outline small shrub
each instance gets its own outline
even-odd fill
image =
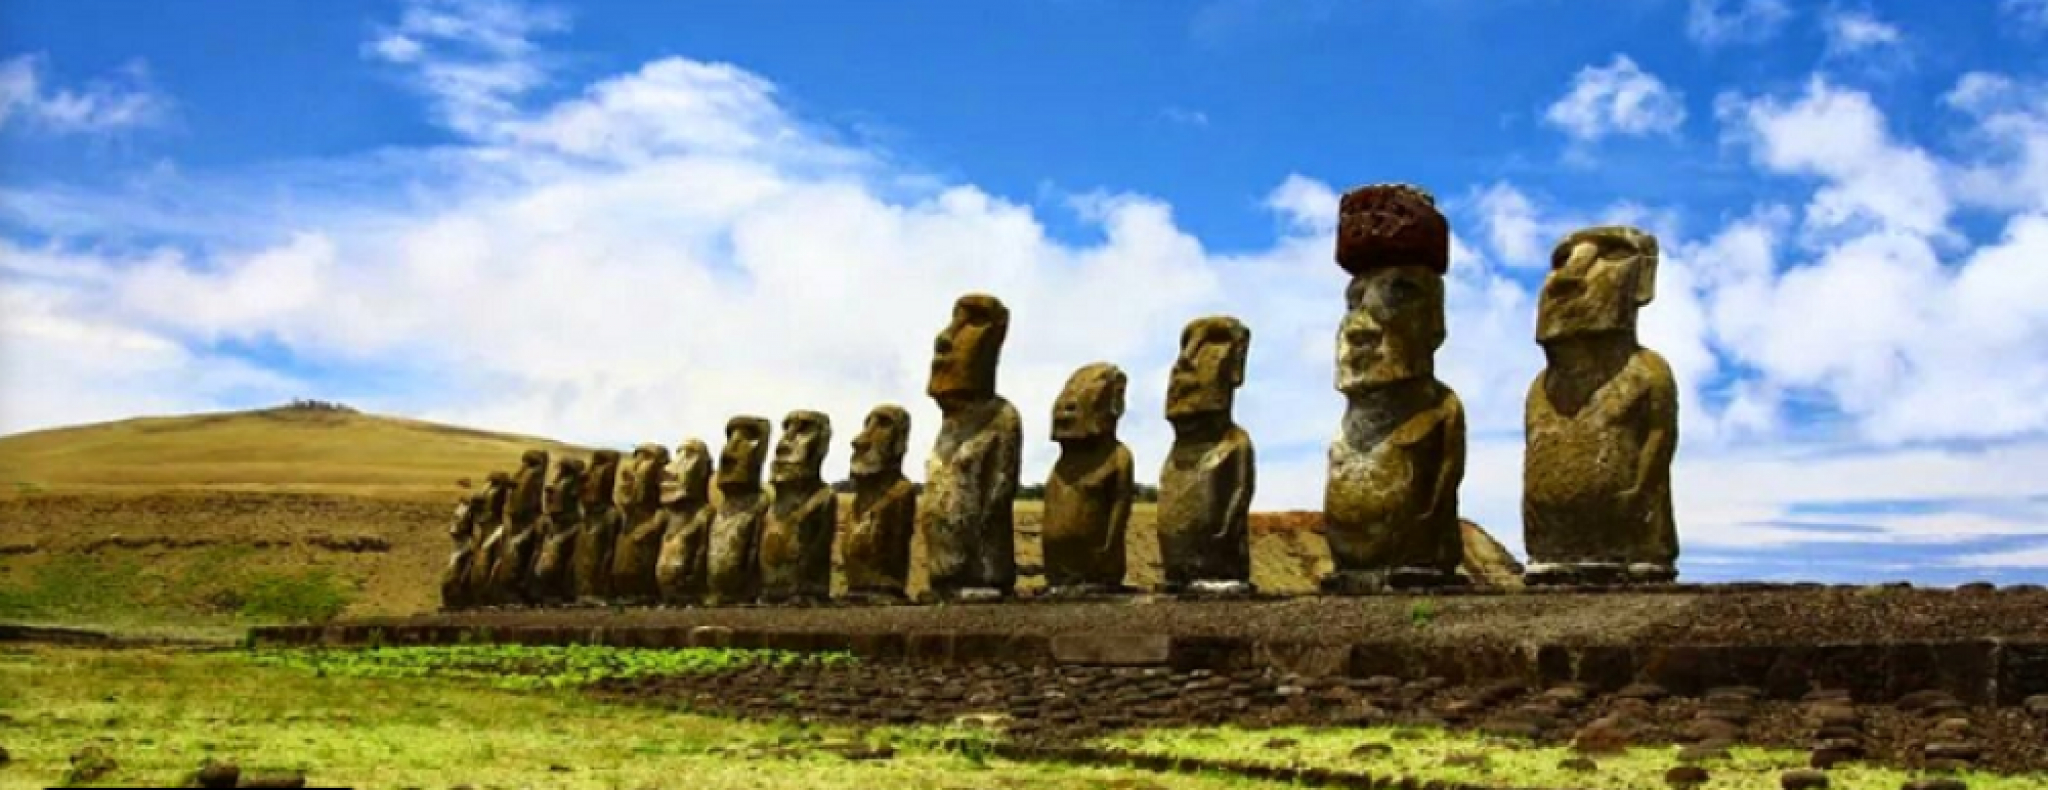
[[[1432,624],[1436,615],[1436,610],[1433,602],[1427,599],[1423,599],[1412,602],[1409,609],[1409,617],[1412,627],[1423,628]]]
[[[244,601],[241,611],[243,616],[258,620],[313,623],[324,623],[337,617],[348,605],[351,597],[344,584],[327,571],[313,571],[297,575],[261,574],[254,577],[243,594]]]

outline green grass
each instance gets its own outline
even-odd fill
[[[749,723],[598,702],[574,691],[505,691],[474,683],[314,675],[297,668],[265,665],[238,651],[203,653],[138,650],[105,651],[38,648],[0,650],[0,741],[14,759],[0,770],[0,790],[49,787],[65,776],[72,752],[96,744],[119,765],[99,786],[173,786],[208,758],[234,761],[249,771],[304,770],[311,784],[365,788],[541,787],[577,790],[690,787],[705,790],[751,788],[1093,790],[1189,790],[1277,788],[1281,785],[1226,778],[1154,775],[1122,770],[1011,763],[967,751],[937,748],[933,732],[863,731],[785,723]],[[824,746],[893,740],[899,752],[886,761],[847,761]]]
[[[1344,769],[1369,773],[1516,787],[1570,787],[1591,790],[1669,790],[1663,774],[1676,764],[1677,746],[1635,748],[1622,755],[1594,756],[1598,771],[1586,773],[1561,768],[1563,760],[1581,756],[1564,747],[1541,747],[1427,728],[1291,728],[1252,730],[1224,727],[1131,732],[1101,739],[1094,745],[1145,753],[1201,759]],[[1735,747],[1729,760],[1703,763],[1713,777],[1701,790],[1775,790],[1783,771],[1806,767],[1806,752]],[[1830,770],[1831,790],[1897,790],[1916,773],[1852,764]],[[2048,785],[2048,777],[1959,774],[1972,790],[2040,790]],[[1483,766],[1446,766],[1447,757],[1485,754]],[[1365,744],[1386,744],[1392,750],[1380,755],[1354,756],[1353,750]],[[1295,745],[1278,748],[1268,745],[1275,740],[1295,740]]]
[[[322,623],[337,617],[356,596],[350,583],[328,570],[318,568],[245,570],[243,561],[253,550],[243,547],[219,547],[207,550],[167,575],[137,558],[110,554],[59,554],[29,567],[19,582],[0,584],[0,621],[96,628],[129,634],[229,639],[251,624]]]
[[[840,663],[854,660],[848,653],[806,654],[769,650],[708,648],[670,649],[625,648],[595,645],[535,646],[499,644],[495,645],[388,647],[350,650],[296,649],[254,651],[248,656],[259,665],[290,667],[321,677],[383,678],[388,679],[423,678],[476,682],[507,690],[577,687],[615,679],[728,671],[756,664],[783,666],[797,662]]]

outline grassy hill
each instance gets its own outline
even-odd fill
[[[492,469],[513,470],[521,452],[533,448],[584,456],[590,450],[542,438],[504,434],[323,406],[287,406],[262,410],[168,417],[151,417],[46,430],[0,437],[0,496],[28,493],[148,493],[195,490],[347,494],[387,497],[450,496],[458,478],[479,481]]]

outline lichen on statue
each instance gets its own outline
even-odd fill
[[[1042,530],[1044,564],[1049,594],[1057,596],[1119,593],[1125,591],[1126,555],[1125,539],[1135,488],[1133,460],[1129,448],[1117,439],[1117,424],[1125,410],[1126,374],[1114,365],[1102,361],[1078,369],[1070,378],[1053,406],[1051,436],[1062,448],[1046,484]]]
[[[1434,374],[1434,355],[1446,339],[1443,274],[1448,270],[1449,227],[1427,193],[1410,185],[1388,184],[1354,189],[1340,201],[1337,261],[1352,277],[1345,294],[1346,311],[1337,333],[1335,387],[1346,398],[1346,410],[1330,448],[1324,507],[1333,571],[1321,584],[1330,593],[1369,593],[1390,587],[1407,588],[1455,584],[1463,551],[1458,513],[1458,490],[1465,468],[1466,432],[1462,402]]]
[[[665,526],[656,567],[656,583],[662,603],[672,605],[695,603],[702,599],[707,585],[706,557],[714,510],[711,506],[710,485],[713,472],[713,460],[705,443],[695,438],[679,443],[661,492],[661,502]]]
[[[1526,578],[1531,584],[1657,582],[1675,580],[1678,543],[1671,501],[1670,468],[1678,437],[1677,386],[1669,365],[1653,351],[1640,347],[1636,331],[1638,311],[1653,300],[1659,255],[1656,238],[1632,227],[1607,226],[1583,229],[1567,236],[1553,251],[1552,266],[1539,295],[1536,339],[1544,349],[1547,365],[1532,384],[1527,401],[1523,511],[1529,562]]]
[[[602,605],[608,600],[612,555],[620,529],[620,513],[612,504],[620,456],[615,450],[603,449],[592,454],[579,496],[582,517],[571,558],[572,574],[576,601],[586,605]]]
[[[911,545],[914,536],[917,501],[916,488],[902,472],[902,463],[907,451],[911,428],[909,413],[898,405],[880,405],[871,410],[851,444],[850,471],[854,486],[854,497],[841,551],[847,599],[889,603],[904,600],[909,580]]]
[[[942,425],[927,464],[926,489],[918,501],[932,594],[942,599],[985,600],[1010,596],[1015,589],[1014,501],[1021,464],[1022,423],[1014,407],[996,392],[996,373],[1009,322],[1009,310],[993,296],[970,294],[957,299],[950,322],[936,338],[927,391],[943,412]]]
[[[1250,329],[1232,316],[1210,316],[1191,321],[1181,335],[1179,352],[1169,380],[1165,413],[1176,435],[1161,473],[1157,525],[1165,591],[1178,593],[1236,595],[1251,593],[1248,517],[1256,480],[1253,445],[1248,434],[1233,421],[1234,393],[1244,382],[1250,342]]]
[[[820,411],[792,411],[783,420],[781,437],[776,444],[771,470],[772,499],[763,522],[760,547],[761,601],[765,603],[800,603],[821,601],[830,597],[832,546],[837,529],[837,496],[822,479],[822,463],[830,447],[831,431],[830,418]]]
[[[505,504],[504,533],[496,548],[489,577],[489,598],[494,604],[529,604],[528,576],[539,541],[535,527],[541,517],[549,454],[539,450],[528,450],[522,455],[520,468],[513,476]]]
[[[574,599],[574,591],[572,559],[582,515],[579,498],[584,468],[584,461],[564,458],[557,461],[554,477],[544,492],[542,518],[538,526],[539,546],[528,581],[528,597],[538,604],[555,605]]]
[[[652,603],[658,595],[656,566],[667,522],[665,513],[660,506],[660,484],[670,459],[666,448],[657,444],[643,444],[636,447],[617,475],[613,491],[613,501],[619,515],[619,532],[610,565],[609,596],[614,604],[638,605]]]
[[[768,503],[762,488],[762,467],[767,454],[771,425],[767,419],[753,416],[735,416],[728,421],[725,441],[714,477],[721,497],[711,529],[707,555],[707,602],[716,605],[754,602],[760,588],[760,532]]]

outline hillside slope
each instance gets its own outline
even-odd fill
[[[0,436],[0,496],[34,493],[148,493],[197,490],[349,494],[388,497],[452,497],[457,479],[480,481],[490,470],[512,470],[523,451],[533,448],[584,456],[589,450],[549,440],[362,413],[331,407],[289,406],[262,410],[183,416],[141,418]]]

